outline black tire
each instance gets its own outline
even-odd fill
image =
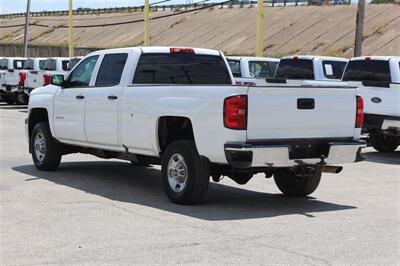
[[[283,169],[274,173],[274,179],[277,186],[282,193],[288,196],[306,196],[314,192],[317,188],[320,182],[321,177],[321,173],[322,172],[318,171],[314,174],[306,175],[297,175],[293,170],[289,169]]]
[[[30,146],[32,154],[32,158],[35,166],[38,170],[47,171],[52,171],[57,169],[60,163],[62,155],[62,147],[60,143],[52,137],[48,122],[41,122],[36,124],[32,132],[30,140]],[[40,133],[44,140],[44,146],[43,150],[45,155],[39,155],[41,158],[38,157],[35,147],[35,139]],[[40,139],[42,138],[38,137]]]
[[[204,198],[207,192],[209,183],[209,165],[207,160],[200,157],[193,141],[185,140],[172,142],[167,148],[162,159],[162,168],[161,170],[164,189],[169,199],[176,204],[195,204],[201,202]],[[178,155],[182,157],[186,168],[185,174],[186,178],[185,177],[186,182],[182,186],[183,188],[176,186],[175,189],[183,189],[180,191],[175,191],[170,184],[170,181],[174,182],[173,178],[169,179],[169,173],[168,169],[170,161]]]
[[[396,150],[399,144],[399,141],[397,137],[391,136],[385,136],[381,134],[377,135],[373,135],[369,138],[371,138],[371,143],[372,145],[377,151],[386,153],[393,152]]]
[[[12,97],[9,95],[4,94],[3,96],[2,94],[2,97],[4,101],[5,102],[10,105],[13,105],[14,104],[14,100],[13,97]]]
[[[26,94],[22,92],[18,92],[13,95],[14,101],[15,104],[18,105],[27,105],[28,103],[28,98]]]

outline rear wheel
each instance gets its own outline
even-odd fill
[[[15,104],[20,105],[24,105],[28,104],[28,98],[26,94],[22,92],[18,92],[14,94],[14,100]]]
[[[162,176],[164,189],[169,199],[173,202],[179,204],[194,204],[200,202],[206,195],[209,183],[209,168],[208,163],[205,159],[201,158],[197,151],[193,141],[182,140],[180,141],[175,141],[168,146],[163,156],[162,165]]]
[[[14,104],[14,100],[13,97],[12,97],[8,94],[4,94],[3,93],[2,98],[4,101],[5,102],[10,105],[13,105]]]
[[[381,134],[377,135],[372,135],[371,138],[371,143],[374,148],[378,151],[383,152],[394,152],[397,148],[399,144],[398,138],[394,136],[385,136]]]
[[[281,169],[274,173],[274,179],[276,184],[281,192],[286,195],[291,196],[306,196],[314,192],[317,188],[320,182],[321,176],[321,172],[317,169],[315,172],[307,174],[296,174],[293,170],[289,169]]]
[[[36,124],[32,132],[30,140],[30,145],[32,156],[33,161],[36,168],[43,171],[49,171],[56,170],[60,163],[62,155],[61,144],[52,137],[48,122],[41,122]]]

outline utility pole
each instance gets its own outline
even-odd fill
[[[363,30],[364,23],[365,5],[365,0],[358,0],[358,5],[356,21],[356,27],[355,42],[354,57],[358,57],[361,56],[362,52],[362,48]]]
[[[30,6],[31,0],[27,0],[27,6],[25,18],[24,36],[24,47],[23,56],[26,57],[28,56],[28,40],[29,26],[30,10]]]
[[[73,0],[69,0],[69,18],[68,22],[69,28],[69,57],[73,57],[74,55],[74,51],[73,34]]]
[[[261,57],[263,56],[263,51],[264,47],[263,43],[264,41],[263,26],[264,22],[263,9],[263,0],[258,0],[257,3],[257,34],[256,39],[257,37],[256,52],[256,56]]]
[[[145,0],[144,9],[145,16],[144,27],[144,46],[150,46],[150,14],[149,0]]]

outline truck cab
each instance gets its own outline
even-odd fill
[[[69,65],[70,63],[70,58],[64,57],[55,57],[51,58],[47,58],[44,64],[43,81],[43,85],[45,86],[50,84],[51,78],[54,75],[61,75],[65,77],[66,77],[70,69],[71,69]]]
[[[266,85],[265,78],[271,78],[274,76],[277,66],[280,60],[276,58],[262,57],[238,57],[228,56],[227,59],[230,68],[234,77],[236,85]]]
[[[298,55],[288,56],[281,58],[276,71],[275,77],[276,79],[297,80],[322,81],[340,81],[342,77],[345,68],[349,60],[345,58],[331,57],[320,56]]]
[[[365,56],[351,59],[346,68],[343,77],[343,81],[358,87],[359,93],[365,100],[365,122],[363,128],[363,132],[369,134],[369,143],[377,150],[383,152],[394,152],[400,144],[400,57],[396,56]]]

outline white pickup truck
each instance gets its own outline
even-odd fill
[[[235,81],[235,85],[256,85],[258,86],[262,85],[266,85],[265,79],[274,77],[277,66],[280,60],[276,58],[262,57],[238,57],[228,56],[227,60]]]
[[[217,183],[221,176],[227,176],[240,184],[246,184],[255,173],[265,173],[267,177],[273,176],[278,187],[285,195],[302,196],[310,194],[318,187],[322,172],[339,173],[342,169],[341,164],[354,162],[360,159],[359,152],[366,145],[360,139],[363,116],[363,99],[356,95],[356,88],[288,86],[284,87],[257,87],[235,86],[227,61],[221,52],[199,48],[136,47],[98,51],[90,54],[75,66],[64,81],[62,75],[52,76],[52,85],[32,90],[25,126],[34,164],[40,170],[54,170],[58,168],[62,155],[77,152],[92,154],[102,158],[118,158],[142,164],[161,164],[161,173],[166,194],[173,203],[186,204],[198,203],[206,194],[210,177]]]
[[[297,80],[304,80],[327,81],[340,81],[342,77],[345,68],[349,60],[345,58],[318,56],[298,55],[293,56],[289,56],[281,58],[276,71],[275,77],[276,79]]]
[[[19,73],[24,67],[24,63],[26,60],[26,58],[14,57],[10,57],[1,59],[1,67],[5,73],[1,73],[2,77],[1,79],[3,84],[1,90],[2,97],[7,104],[12,104],[16,103],[20,104],[20,96],[18,90],[20,78]]]
[[[351,59],[347,67],[342,79],[352,85],[359,87],[359,92],[365,101],[365,121],[363,131],[369,134],[369,141],[376,150],[383,152],[393,152],[400,144],[400,57],[365,56],[367,57],[359,57]]]

